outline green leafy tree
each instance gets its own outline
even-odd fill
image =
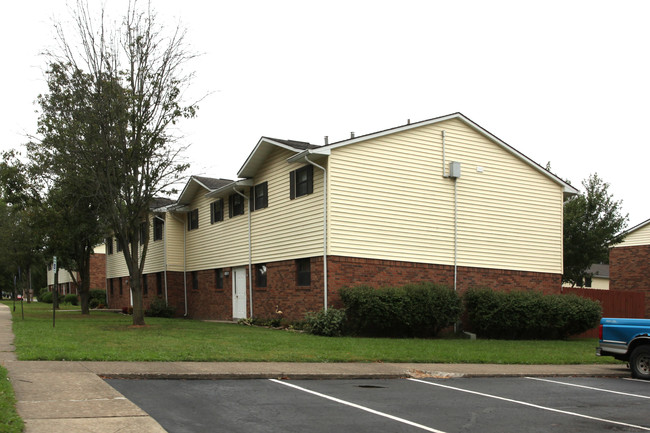
[[[622,201],[615,201],[609,190],[609,184],[603,181],[595,172],[582,182],[585,192],[570,198],[564,203],[564,268],[563,281],[576,285],[582,286],[589,267],[595,263],[608,263],[609,247],[621,241],[623,236],[621,232],[626,226],[628,219],[628,214],[622,215]]]
[[[2,290],[13,292],[15,287],[20,293],[24,290],[28,300],[31,300],[32,278],[32,267],[44,269],[43,248],[43,240],[39,214],[40,198],[39,190],[31,180],[27,167],[20,159],[16,151],[3,152],[0,164],[0,246],[0,271],[2,275]],[[40,278],[35,281],[38,285],[46,283]],[[36,275],[43,276],[38,271]]]
[[[193,75],[183,71],[184,64],[195,56],[185,50],[185,32],[178,27],[166,37],[150,7],[141,10],[135,1],[131,3],[121,25],[113,28],[107,25],[102,11],[98,20],[92,19],[87,2],[79,0],[74,15],[76,40],[70,41],[61,25],[57,25],[60,52],[50,53],[49,76],[49,92],[38,99],[42,109],[38,130],[44,138],[32,148],[46,159],[67,160],[68,169],[78,171],[87,182],[86,191],[94,196],[111,232],[126,247],[122,249],[129,273],[133,300],[133,325],[144,325],[141,279],[148,248],[148,239],[139,239],[140,223],[149,224],[148,213],[154,198],[168,193],[188,166],[179,160],[183,148],[170,130],[180,119],[194,117],[197,107],[195,103],[183,105],[182,96]]]

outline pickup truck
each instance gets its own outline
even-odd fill
[[[650,380],[650,319],[601,318],[599,329],[599,346],[596,354],[599,356],[612,356],[619,360],[628,361],[633,377],[641,379]]]

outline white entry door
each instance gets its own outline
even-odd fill
[[[240,267],[236,268],[233,268],[232,276],[233,280],[233,285],[232,283],[233,291],[232,295],[233,301],[233,318],[237,319],[242,318],[246,318],[246,267]]]

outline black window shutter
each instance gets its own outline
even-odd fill
[[[250,187],[249,190],[249,195],[248,199],[249,203],[249,211],[251,212],[255,210],[255,187]]]
[[[215,208],[216,202],[212,202],[210,206],[210,222],[212,225],[215,221],[216,220],[215,215]]]
[[[295,199],[295,181],[296,175],[295,170],[290,172],[290,198],[291,200]]]
[[[233,195],[230,195],[229,198],[229,218],[232,218],[233,216],[233,197],[234,199]]]
[[[312,194],[313,192],[313,166],[309,164],[307,171],[308,178],[307,187],[307,194]]]
[[[268,207],[268,182],[264,182],[262,185],[263,191],[263,202],[261,206],[261,207],[265,208]]]
[[[224,201],[222,197],[218,202],[219,204],[217,219],[219,221],[223,221],[224,209]]]

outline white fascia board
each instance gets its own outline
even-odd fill
[[[296,149],[266,137],[261,137],[257,144],[244,163],[238,172],[237,176],[246,178],[245,172],[249,165],[253,160],[261,146],[268,144],[272,145],[294,152],[298,152]]]
[[[208,187],[193,176],[191,176],[178,198],[176,202],[180,203],[183,201],[185,193],[186,194],[188,194],[191,187],[192,183],[195,183],[202,188],[208,191],[212,191],[212,189]]]
[[[546,170],[534,161],[518,151],[460,113],[453,113],[453,114],[413,123],[390,129],[385,130],[332,144],[322,147],[331,149],[348,145],[380,137],[405,131],[412,129],[439,123],[452,119],[459,119],[473,129],[486,137],[516,157],[563,187],[564,194],[569,196],[579,194],[578,190],[558,177]]]
[[[303,161],[305,157],[309,155],[328,156],[331,154],[331,148],[319,148],[315,149],[308,149],[301,152],[288,158],[286,162],[291,163],[299,162]]]
[[[644,221],[629,229],[623,231],[623,232],[620,233],[623,234],[626,236],[633,232],[646,226],[650,224],[650,219],[649,219],[645,221]]]
[[[212,197],[217,197],[225,192],[230,191],[237,187],[249,187],[254,185],[253,179],[240,179],[242,180],[234,181],[224,186],[214,190],[204,195],[209,198]]]

